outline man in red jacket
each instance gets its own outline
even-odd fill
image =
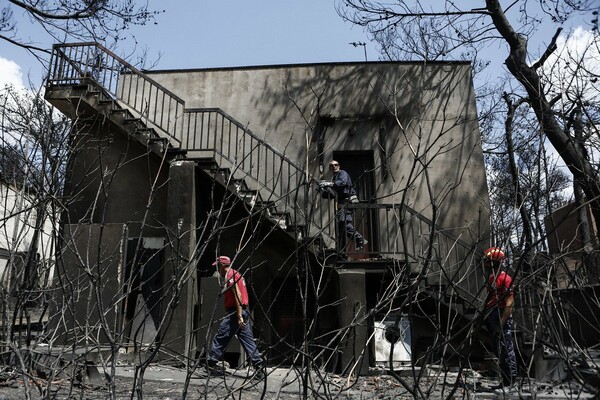
[[[497,247],[491,247],[484,252],[484,265],[491,269],[487,287],[488,293],[486,301],[486,310],[487,314],[486,321],[488,328],[492,336],[494,349],[499,359],[502,381],[502,386],[508,387],[514,384],[517,377],[517,365],[512,336],[513,326],[512,312],[514,301],[514,296],[512,278],[507,272],[501,270],[506,257],[501,249]]]
[[[252,330],[249,319],[249,305],[248,294],[245,281],[242,275],[231,267],[231,261],[229,257],[220,255],[212,265],[217,267],[220,274],[224,279],[222,291],[226,313],[226,317],[221,322],[216,334],[213,339],[211,348],[207,357],[207,362],[209,370],[215,370],[217,362],[223,359],[224,351],[235,334],[237,336],[253,366],[256,370],[255,377],[261,379],[265,376],[262,370],[263,361],[255,343]]]

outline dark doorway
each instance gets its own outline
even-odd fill
[[[139,345],[152,345],[157,338],[158,329],[161,316],[162,277],[164,238],[138,238],[128,239],[127,251],[126,276],[127,281],[124,286],[124,291],[126,295],[125,308],[125,323],[129,330],[129,337],[133,338]]]
[[[271,315],[272,327],[273,329],[271,342],[272,348],[269,359],[271,364],[280,364],[291,365],[302,361],[302,357],[297,357],[296,349],[301,347],[304,340],[304,322],[302,310],[302,300],[299,291],[298,280],[291,278],[285,279],[276,277],[273,281],[271,288],[272,308]]]
[[[351,177],[355,191],[361,204],[369,204],[373,203],[375,189],[374,180],[374,160],[372,151],[333,151],[333,158],[339,162],[341,169],[345,170]],[[362,234],[369,242],[364,249],[364,253],[359,254],[357,258],[367,258],[369,254],[378,250],[378,244],[376,232],[376,217],[375,210],[363,209],[357,209],[354,213],[354,223],[356,230]],[[348,252],[354,252],[354,243],[350,242],[348,246]]]

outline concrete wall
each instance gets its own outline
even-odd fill
[[[150,76],[185,100],[187,108],[204,107],[219,107],[299,164],[304,165],[308,159],[308,170],[317,178],[335,150],[373,150],[376,171],[375,178],[376,195],[388,204],[402,201],[430,217],[432,201],[441,208],[437,216],[441,226],[467,236],[486,236],[488,229],[488,198],[470,67],[467,63],[356,63],[238,68],[206,70],[154,72]],[[311,140],[314,126],[320,118],[327,118],[334,123],[325,133],[324,153],[322,159],[318,157],[314,140],[307,149],[306,143]],[[387,161],[390,173],[385,178],[380,167]],[[385,128],[384,142],[378,134],[381,126]],[[390,160],[383,160],[381,148],[385,150]],[[428,175],[424,174],[423,164],[428,166]],[[354,135],[348,134],[350,128],[354,129]]]
[[[430,265],[427,277],[428,282],[434,284],[448,276],[460,276],[461,287],[468,292],[475,292],[482,284],[477,266],[463,262],[471,259],[472,254],[480,254],[489,235],[489,201],[470,65],[466,63],[395,63],[389,62],[277,66],[152,72],[150,76],[185,101],[187,109],[206,108],[220,108],[318,179],[329,179],[327,164],[334,152],[369,151],[373,158],[373,198],[360,200],[391,204],[406,204],[424,216],[435,220],[438,228],[472,246],[480,246],[473,252],[452,253],[461,246],[434,238],[437,254],[445,263],[445,274],[440,274],[440,264]],[[308,199],[314,212],[311,217],[325,230],[323,237],[327,245],[332,247],[334,235],[331,220],[334,202],[320,201],[318,194],[311,192]],[[407,243],[415,248],[404,249],[402,240],[397,240],[396,252],[406,251],[417,259],[427,255],[429,226],[410,222]],[[229,130],[220,128],[211,130],[211,143],[223,142],[226,150],[248,146]],[[379,237],[398,238],[398,222],[408,222],[401,217],[379,221]],[[198,120],[196,115],[194,126],[217,124],[206,119]],[[268,174],[271,166],[263,162],[258,168]],[[306,204],[301,190],[295,200],[299,204]],[[187,143],[204,143],[205,136],[193,139]],[[388,214],[380,213],[378,218],[390,218]],[[253,162],[260,163],[257,156]]]
[[[121,310],[126,299],[123,295],[127,280],[124,273],[125,263],[127,229],[124,224],[79,224],[63,226],[65,246],[58,267],[56,287],[50,305],[49,327],[53,333],[52,338],[57,344],[76,345],[90,344],[90,340],[96,340],[100,343],[109,343],[109,336],[105,333],[109,332],[113,339],[122,337],[123,333],[129,329],[124,320]]]
[[[151,153],[137,141],[109,124],[101,117],[94,121],[87,121],[76,129],[79,134],[73,137],[73,154],[68,169],[68,176],[65,191],[68,195],[68,213],[63,223],[123,223],[128,225],[130,237],[138,237],[143,229],[143,236],[159,237],[165,234],[162,226],[166,222],[167,202],[167,187],[164,183],[168,180],[169,167],[168,163],[161,163],[160,157]]]
[[[582,251],[583,247],[581,239],[581,228],[578,221],[578,210],[574,202],[563,206],[544,218],[545,227],[548,234],[548,242],[549,250],[552,255],[556,255],[574,252]],[[592,222],[589,227],[592,241],[597,240],[598,232],[595,222],[592,216],[590,207],[586,204],[585,209],[587,220]]]

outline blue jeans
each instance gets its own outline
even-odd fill
[[[486,322],[491,333],[495,353],[498,357],[502,380],[504,385],[509,385],[515,382],[518,372],[512,336],[513,326],[513,317],[510,316],[503,327],[500,326],[500,309],[494,308],[487,317]]]
[[[211,348],[208,354],[207,360],[209,364],[213,364],[223,359],[224,352],[235,334],[238,338],[253,366],[258,367],[262,365],[262,359],[255,343],[247,311],[243,309],[243,316],[245,323],[243,327],[239,327],[236,312],[228,312],[228,314],[221,322],[212,342]]]

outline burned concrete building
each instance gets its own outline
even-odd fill
[[[378,329],[394,325],[406,344],[405,361],[411,364],[449,356],[443,347],[430,351],[436,337],[447,335],[460,324],[453,323],[480,308],[485,277],[478,260],[489,239],[489,204],[470,64],[465,62],[364,62],[159,71],[140,71],[98,44],[55,45],[45,98],[74,121],[61,232],[62,253],[57,274],[62,283],[55,296],[59,319],[55,321],[57,343],[111,345],[123,352],[158,350],[161,357],[173,357],[189,362],[203,353],[221,309],[218,279],[211,264],[219,254],[229,255],[250,284],[255,334],[269,363],[299,363],[305,358],[335,371],[364,373],[377,362]],[[315,183],[330,178],[326,165],[334,158],[352,178],[359,202],[351,204],[355,226],[369,242],[363,249],[336,246],[336,203],[323,197]],[[239,364],[239,348],[230,346],[229,362]],[[472,349],[458,346],[451,351],[470,358]]]

